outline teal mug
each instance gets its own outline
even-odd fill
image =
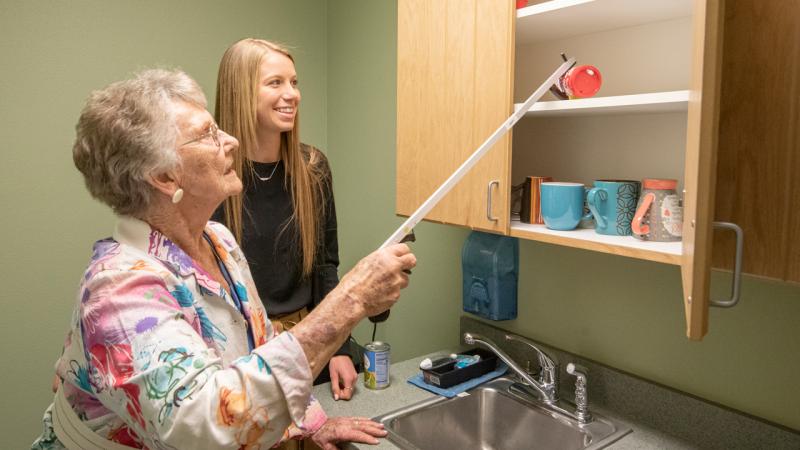
[[[606,235],[627,236],[632,234],[631,223],[635,213],[640,189],[640,182],[630,180],[597,180],[587,194],[587,204],[595,220],[595,231],[599,234]]]
[[[555,230],[571,230],[576,228],[582,219],[585,219],[583,208],[586,189],[582,183],[560,182],[543,182],[540,187],[541,193],[541,214],[544,222],[547,228]]]

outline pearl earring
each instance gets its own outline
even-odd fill
[[[183,197],[184,191],[180,188],[176,190],[172,196],[172,203],[175,204],[179,203]]]

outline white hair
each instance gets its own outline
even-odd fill
[[[142,217],[149,208],[154,190],[148,181],[148,175],[164,173],[176,167],[180,163],[176,151],[176,140],[178,136],[174,107],[175,101],[182,101],[206,109],[206,99],[199,85],[184,72],[177,70],[151,69],[138,73],[131,79],[115,82],[100,90],[92,92],[87,101],[76,127],[76,138],[73,148],[73,158],[75,165],[83,174],[86,186],[92,196],[111,207],[116,214]]]

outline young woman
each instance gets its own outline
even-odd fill
[[[240,141],[241,151],[235,154],[234,167],[244,182],[244,191],[227,199],[214,217],[232,230],[247,256],[256,284],[270,318],[278,329],[288,329],[298,322],[338,284],[338,249],[336,217],[330,170],[326,157],[317,149],[300,143],[298,109],[301,97],[293,58],[285,48],[267,41],[256,39],[242,39],[228,48],[221,60],[218,75],[215,117],[220,127]],[[329,373],[334,399],[351,399],[357,376],[347,341],[329,361]],[[327,381],[324,373],[316,382]]]

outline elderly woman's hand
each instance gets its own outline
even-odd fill
[[[344,276],[338,286],[298,324],[289,331],[300,344],[303,349],[314,377],[316,377],[356,324],[365,317],[376,315],[388,309],[398,300],[401,290],[409,284],[408,275],[405,271],[412,269],[416,264],[416,258],[405,244],[397,244],[374,252],[363,259],[349,272]]]
[[[347,286],[349,297],[359,302],[368,316],[376,315],[390,308],[400,298],[400,291],[408,285],[408,271],[416,266],[416,258],[406,244],[396,244],[376,251],[364,258],[349,272],[345,275],[340,284]]]
[[[377,437],[384,437],[388,434],[381,423],[375,422],[368,418],[362,417],[335,417],[328,419],[322,427],[312,436],[312,440],[323,450],[336,450],[339,448],[336,444],[342,442],[357,442],[375,445],[379,443]]]

